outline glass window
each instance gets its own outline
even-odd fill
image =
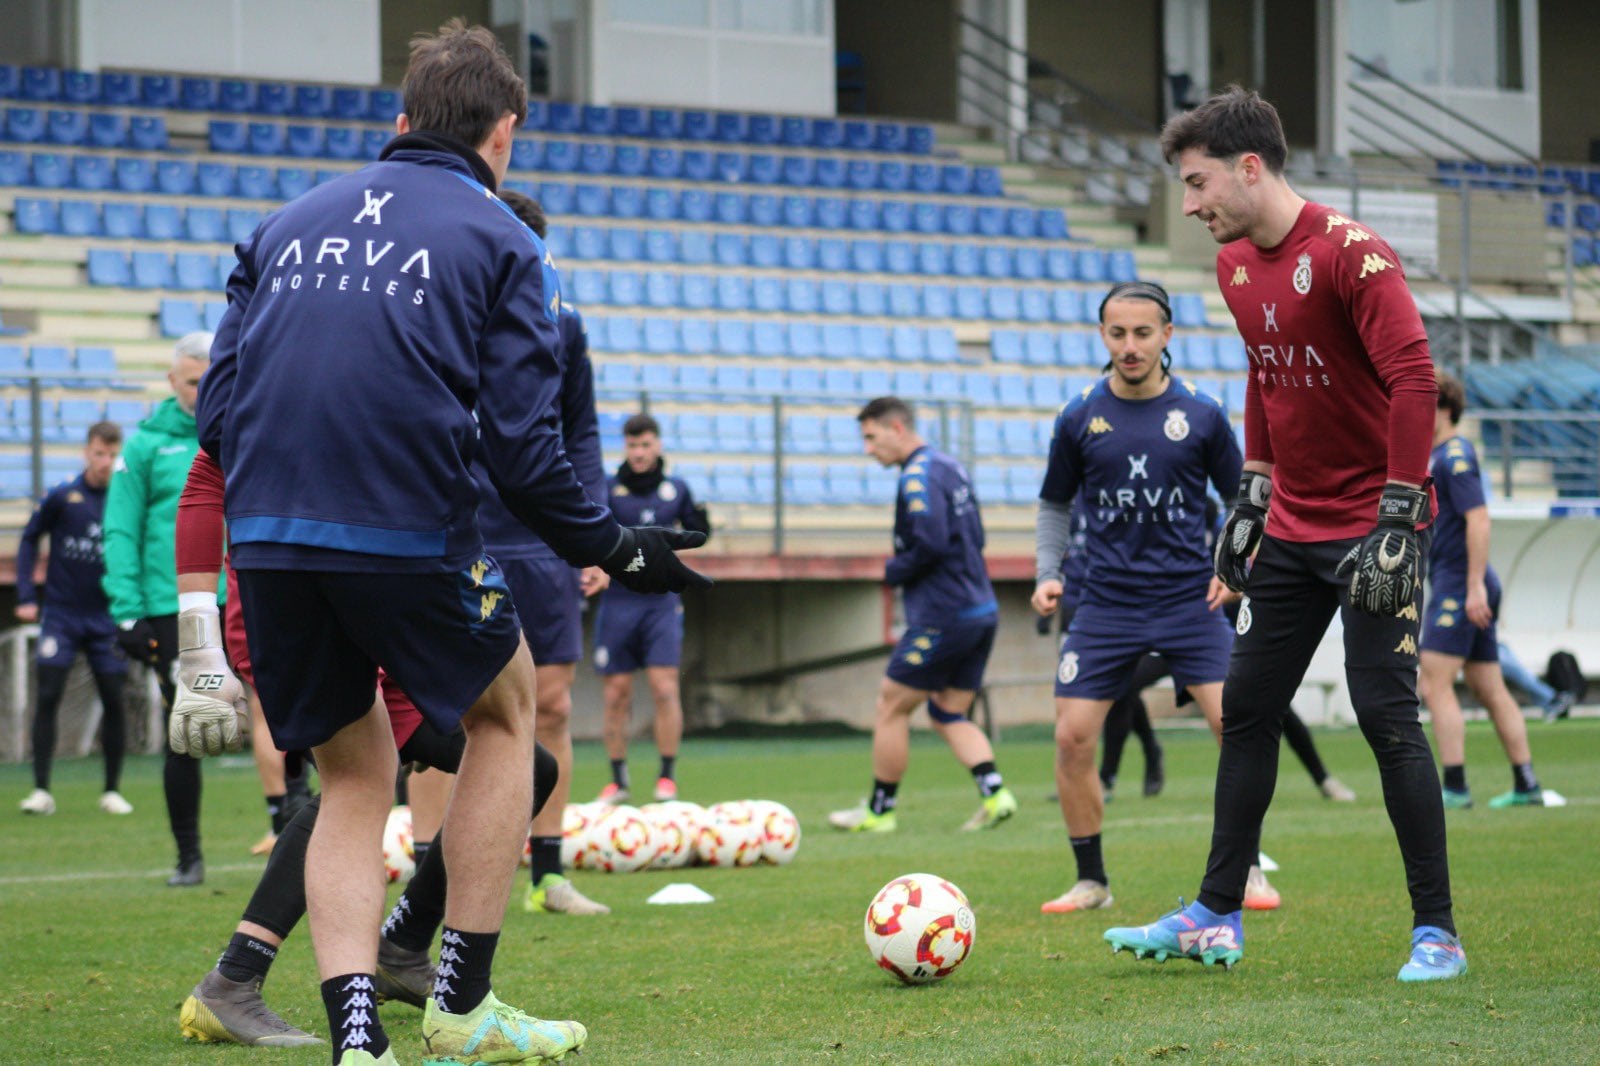
[[[1524,86],[1522,55],[1522,0],[1348,0],[1350,52],[1392,78],[1415,85],[1475,89],[1521,90]],[[1352,71],[1358,80],[1382,80],[1375,74],[1358,66]]]
[[[730,31],[789,36],[820,36],[823,31],[823,15],[822,0],[718,0],[718,29]]]
[[[609,8],[612,22],[692,28],[709,28],[709,0],[610,0]]]
[[[1438,85],[1440,64],[1438,30],[1441,4],[1448,4],[1448,0],[1351,0],[1348,9],[1350,21],[1348,37],[1350,52],[1383,73],[1400,81],[1422,85]],[[1358,66],[1352,71],[1359,80],[1382,80],[1376,75]]]

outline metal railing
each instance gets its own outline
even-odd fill
[[[1468,417],[1478,421],[1483,448],[1481,454],[1486,468],[1493,462],[1497,489],[1504,498],[1514,498],[1516,487],[1512,469],[1519,464],[1525,473],[1531,464],[1548,465],[1548,479],[1536,478],[1533,492],[1525,483],[1522,495],[1548,496],[1551,488],[1558,497],[1600,498],[1600,411],[1469,410]]]

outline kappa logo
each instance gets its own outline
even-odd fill
[[[1249,279],[1245,265],[1240,265],[1236,267],[1230,282],[1230,286],[1240,286],[1249,284]]]
[[[1094,434],[1101,434],[1111,432],[1113,427],[1104,417],[1096,416],[1089,423],[1087,428],[1089,433]]]
[[[1330,233],[1335,226],[1342,225],[1348,226],[1356,224],[1354,220],[1348,218],[1340,214],[1335,213],[1329,215],[1326,221],[1325,234]]]
[[[637,573],[641,571],[645,568],[645,561],[642,549],[636,549],[635,556],[624,569],[624,573]]]
[[[923,481],[913,477],[908,477],[904,484],[905,491],[909,493],[915,493],[924,491],[925,485]]]
[[[1420,622],[1420,617],[1419,612],[1414,604],[1407,604],[1399,613],[1397,617],[1415,622]]]
[[[1346,230],[1345,238],[1343,247],[1347,247],[1351,244],[1367,241],[1372,239],[1372,234],[1364,230],[1355,228],[1351,228]]]
[[[913,514],[926,512],[927,508],[926,502],[920,498],[912,498],[908,504],[908,512]]]
[[[504,594],[496,591],[489,591],[482,594],[480,605],[480,621],[486,621],[494,614],[499,602],[504,598]]]
[[[1187,954],[1192,951],[1199,952],[1215,949],[1235,950],[1239,948],[1236,936],[1231,926],[1206,927],[1178,932],[1178,941],[1180,950]]]
[[[1079,671],[1079,658],[1077,652],[1066,652],[1062,656],[1058,669],[1058,681],[1064,685],[1071,684],[1077,676]]]
[[[912,642],[915,648],[926,651],[932,650],[933,642],[928,636],[918,636]]]
[[[1417,646],[1411,634],[1407,633],[1401,640],[1393,650],[1396,654],[1402,654],[1414,657],[1417,655]]]
[[[1446,612],[1438,614],[1436,622],[1437,626],[1441,628],[1451,628],[1454,626],[1455,616],[1451,613]]]
[[[489,565],[487,559],[480,559],[471,566],[470,571],[473,583],[473,587],[478,587],[482,585],[485,576],[488,570]]]
[[[1369,253],[1363,258],[1361,271],[1358,276],[1358,280],[1367,278],[1370,274],[1376,274],[1391,268],[1393,264],[1377,253]]]
[[[903,657],[904,661],[912,665],[921,665],[925,659],[920,651],[910,651]]]

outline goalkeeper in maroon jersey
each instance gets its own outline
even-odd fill
[[[1467,969],[1453,921],[1443,808],[1418,710],[1417,681],[1420,603],[1433,509],[1427,475],[1437,391],[1424,328],[1395,252],[1372,230],[1324,205],[1306,202],[1283,179],[1287,149],[1277,111],[1256,94],[1234,87],[1167,123],[1162,148],[1184,185],[1184,212],[1202,221],[1218,244],[1217,279],[1249,352],[1244,473],[1215,552],[1215,573],[1230,588],[1245,593],[1223,695],[1222,747],[1215,788],[1213,841],[1197,901],[1146,926],[1107,930],[1112,949],[1231,965],[1242,957],[1241,899],[1275,786],[1283,716],[1335,611],[1343,622],[1347,680],[1359,726],[1377,758],[1386,805],[1405,867],[1413,914],[1410,958],[1397,975],[1402,982],[1453,978]]]

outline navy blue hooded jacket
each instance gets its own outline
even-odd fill
[[[315,188],[273,213],[236,250],[240,263],[228,281],[228,306],[213,343],[211,367],[202,380],[197,413],[201,443],[224,469],[232,557],[236,568],[395,572],[445,572],[462,569],[483,552],[478,521],[479,489],[468,468],[480,448],[508,508],[574,566],[598,564],[619,545],[623,532],[606,508],[587,496],[563,450],[556,403],[561,387],[558,280],[544,244],[487,190],[494,176],[475,151],[435,133],[414,133],[393,140],[376,163]]]
[[[899,483],[894,530],[895,555],[886,564],[885,579],[888,585],[902,587],[905,619],[908,625],[937,627],[997,613],[997,604],[982,555],[985,539],[979,507],[966,473],[955,459],[925,444],[907,457]]]

